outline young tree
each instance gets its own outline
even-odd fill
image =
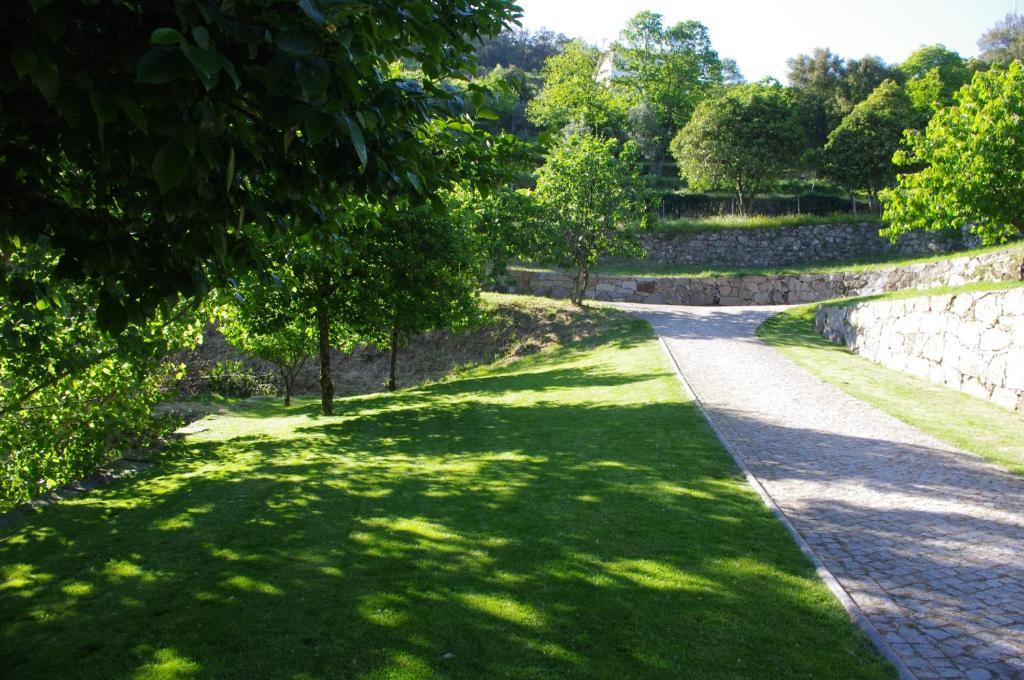
[[[822,153],[822,174],[852,191],[866,190],[872,205],[879,190],[894,183],[897,171],[892,159],[906,130],[917,123],[917,115],[909,98],[895,81],[885,81],[866,99],[858,104],[831,133]]]
[[[1024,234],[1024,127],[1019,123],[1024,117],[1024,65],[1015,61],[1005,70],[995,70],[976,74],[971,83],[957,94],[955,104],[936,113],[923,134],[909,134],[906,139],[906,148],[896,153],[895,162],[900,165],[922,169],[899,176],[897,186],[883,193],[884,217],[889,226],[884,232],[892,238],[914,229],[959,229],[970,223],[985,243],[999,243]]]
[[[454,330],[465,326],[475,314],[483,271],[484,258],[466,215],[447,206],[439,210],[429,205],[417,207],[404,203],[387,207],[383,221],[384,233],[376,241],[377,249],[370,272],[374,295],[379,305],[378,334],[386,338],[390,353],[389,390],[397,389],[397,361],[400,348],[414,335],[436,330]]]
[[[571,124],[580,123],[598,133],[616,135],[623,125],[627,105],[607,87],[596,81],[595,75],[600,55],[599,51],[579,41],[572,41],[565,45],[562,52],[549,58],[545,63],[542,73],[544,84],[537,96],[528,104],[527,115],[531,122],[550,131],[557,131]]]
[[[785,168],[795,162],[802,150],[803,136],[798,113],[787,93],[778,85],[750,84],[731,88],[719,97],[702,102],[689,122],[672,141],[671,150],[680,167],[680,172],[694,188],[707,190],[731,186],[736,191],[740,213],[747,214],[754,194],[776,180]]]
[[[297,284],[290,272],[280,270],[270,280],[251,274],[235,285],[232,298],[222,309],[219,328],[229,342],[247,354],[276,365],[284,387],[284,406],[290,406],[296,377],[310,356],[316,352],[317,342],[309,307],[297,294]]]
[[[707,27],[697,21],[687,21],[665,27],[662,15],[644,10],[630,19],[613,49],[614,56],[622,62],[621,75],[615,79],[614,85],[623,89],[632,104],[645,103],[653,108],[662,127],[675,130],[685,125],[697,104],[723,83],[723,66],[716,51],[712,47]]]
[[[550,224],[550,233],[547,245],[549,257],[560,263],[572,264],[576,271],[572,298],[573,304],[582,305],[591,267],[601,255],[610,254],[630,255],[640,253],[635,231],[647,225],[647,189],[641,173],[638,152],[631,142],[620,147],[615,139],[603,139],[587,134],[574,134],[550,151],[545,163],[536,173],[536,198]]]
[[[1024,16],[1013,14],[1007,14],[1003,19],[985,33],[978,41],[978,46],[981,52],[981,59],[992,64],[1007,65],[1015,60],[1024,61]]]

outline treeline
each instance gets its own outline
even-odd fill
[[[505,99],[494,127],[541,140],[571,127],[635,143],[651,175],[658,177],[677,171],[691,190],[733,190],[742,213],[749,209],[752,195],[774,188],[780,180],[803,180],[809,188],[822,181],[864,197],[877,210],[879,192],[895,183],[900,168],[891,162],[908,129],[922,131],[936,112],[953,105],[955,95],[977,73],[1004,66],[1024,56],[1024,20],[1010,14],[979,39],[981,58],[969,60],[941,45],[922,46],[900,64],[889,64],[875,56],[847,59],[824,48],[790,58],[786,86],[773,80],[745,84],[734,62],[717,54],[706,26],[690,20],[667,26],[660,14],[642,11],[629,21],[612,47],[603,52],[585,43],[548,32],[507,31],[483,43],[478,52],[486,56],[487,83],[509,82],[515,95]],[[549,54],[537,73],[539,54]]]

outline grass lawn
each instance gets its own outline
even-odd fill
[[[880,219],[873,215],[854,215],[850,213],[837,213],[828,215],[789,214],[772,216],[764,215],[725,215],[702,218],[684,218],[659,220],[651,226],[651,231],[659,233],[701,232],[722,229],[754,229],[812,225],[863,223],[880,223]]]
[[[622,316],[595,340],[394,394],[340,399],[335,418],[318,417],[308,399],[289,409],[269,401],[211,416],[155,468],[91,494],[49,507],[7,528],[0,544],[0,658],[5,676],[15,678],[679,678],[881,678],[894,674],[851,623],[780,524],[747,486],[678,384],[650,328]]]
[[[987,459],[1017,474],[1024,474],[1024,417],[1017,413],[930,381],[884,367],[828,341],[814,331],[813,320],[819,305],[814,304],[794,308],[772,317],[763,323],[757,333],[760,338],[821,379],[833,384],[849,394],[939,439]],[[940,294],[949,292],[1006,288],[1007,284],[982,284],[953,288],[930,289],[926,294]],[[860,299],[903,298],[921,295],[924,291],[918,290]]]
[[[641,260],[602,264],[594,268],[594,273],[630,276],[673,276],[696,277],[760,275],[764,276],[781,275],[795,275],[821,273],[862,272],[945,260],[975,254],[1004,250],[1024,250],[1024,241],[1015,244],[994,246],[922,257],[909,257],[889,255],[851,259],[839,262],[810,263],[796,266],[769,268],[749,268],[745,269],[727,268],[690,267],[671,265],[662,265]]]

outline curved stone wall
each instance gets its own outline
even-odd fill
[[[1007,290],[940,295],[894,300],[867,301],[845,305],[824,305],[815,318],[815,329],[830,340],[887,367],[910,373],[1013,409],[1024,411],[1024,287]]]
[[[983,252],[945,260],[863,272],[764,276],[674,277],[593,275],[585,295],[590,299],[657,304],[695,305],[749,305],[806,303],[906,289],[984,281],[1013,281],[1021,279],[1024,266],[1024,248],[1013,248],[1008,250]],[[520,293],[559,298],[569,298],[572,288],[572,273],[514,269],[509,272],[512,284],[509,289]]]
[[[763,228],[723,228],[697,232],[652,232],[643,234],[641,240],[646,252],[645,261],[660,264],[682,266],[710,266],[748,268],[783,267],[810,263],[847,260],[889,254],[915,256],[949,252],[979,245],[978,238],[966,232],[960,233],[915,231],[901,236],[895,244],[877,234],[881,225],[873,223],[856,223]]]

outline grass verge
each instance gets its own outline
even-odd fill
[[[747,486],[678,383],[648,325],[619,315],[599,335],[574,345],[395,394],[340,399],[335,418],[321,418],[307,399],[288,409],[268,401],[208,417],[185,443],[158,467],[26,518],[0,544],[0,654],[6,674],[20,678],[348,677],[353,678],[749,678],[892,677],[892,670],[868,645],[782,527]]]
[[[700,232],[724,229],[756,229],[816,225],[862,223],[880,223],[880,218],[870,215],[855,215],[848,213],[837,213],[828,215],[799,215],[795,214],[770,216],[764,215],[725,215],[702,218],[686,218],[659,220],[650,229],[657,233],[677,233]]]
[[[940,440],[982,457],[1015,473],[1024,475],[1024,450],[1020,447],[1024,437],[1024,417],[991,403],[915,376],[889,369],[831,343],[814,331],[813,320],[819,304],[812,304],[787,310],[766,320],[757,331],[758,337],[819,378]],[[871,298],[920,296],[923,292],[918,290]],[[967,286],[955,289],[937,290],[935,294],[990,288]]]
[[[640,260],[602,264],[594,268],[594,273],[625,276],[662,276],[666,277],[681,276],[686,277],[737,276],[757,275],[764,276],[844,273],[857,273],[947,260],[965,256],[1005,250],[1019,251],[1024,249],[1024,241],[1016,244],[993,246],[922,257],[904,257],[888,255],[858,258],[837,262],[810,263],[797,266],[769,268],[723,268],[689,267],[656,264]]]

